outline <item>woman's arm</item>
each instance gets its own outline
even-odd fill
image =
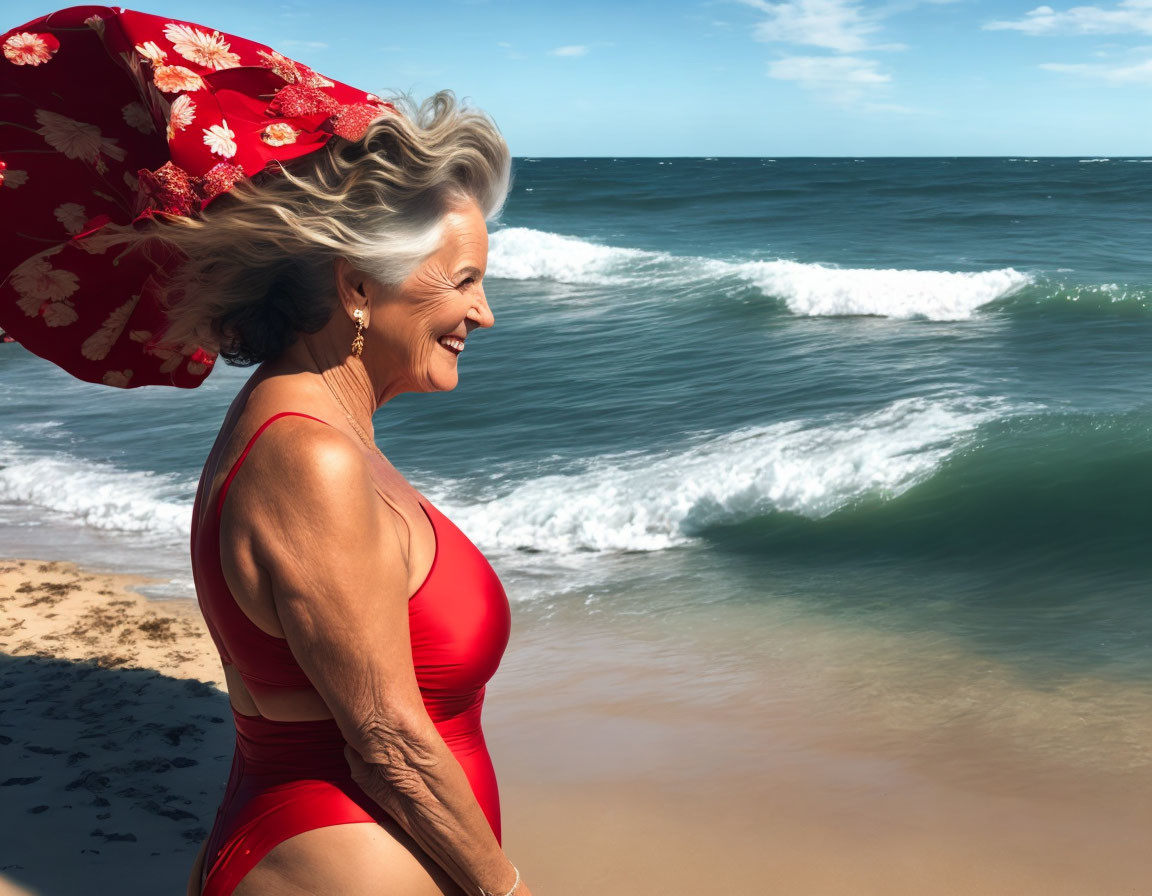
[[[461,767],[433,725],[420,695],[411,651],[407,586],[408,574],[393,510],[377,495],[362,451],[337,431],[303,420],[265,434],[273,437],[268,456],[276,458],[278,476],[264,477],[251,509],[252,547],[256,561],[269,577],[277,614],[295,658],[329,707],[350,748],[349,759],[357,781],[469,895],[482,890],[503,896],[513,884],[516,873],[497,841]],[[531,895],[523,882],[517,894]]]

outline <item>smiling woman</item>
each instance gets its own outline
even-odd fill
[[[225,796],[189,881],[189,893],[216,896],[280,893],[531,894],[501,848],[500,794],[479,721],[484,693],[508,643],[511,613],[501,581],[475,545],[404,479],[375,444],[371,416],[398,393],[453,390],[467,335],[494,322],[482,285],[488,250],[486,221],[500,211],[509,190],[510,151],[491,119],[442,91],[420,105],[400,96],[389,102],[333,81],[259,44],[187,23],[105,7],[80,7],[43,17],[4,36],[4,101],[41,128],[21,127],[40,219],[53,189],[106,197],[115,213],[92,219],[79,203],[58,205],[55,218],[76,238],[36,253],[14,272],[1,308],[38,352],[82,377],[120,387],[149,381],[195,386],[217,354],[233,365],[260,365],[233,401],[203,468],[192,512],[191,557],[198,602],[220,657],[238,736]],[[106,74],[112,87],[148,103],[65,106],[70,115],[36,105],[64,104],[61,79],[82,70]],[[127,219],[106,189],[110,168],[106,158],[126,166],[116,177],[138,186],[143,212]],[[164,312],[163,326],[142,327],[139,312]],[[139,274],[131,300],[116,291],[129,274]],[[99,318],[98,330],[70,335]]]
[[[231,408],[203,472],[193,520],[193,566],[200,603],[223,660],[239,736],[228,792],[205,850],[203,894],[260,894],[291,885],[309,892],[459,893],[457,885],[490,893],[528,892],[500,851],[499,794],[478,722],[485,684],[494,672],[508,638],[509,609],[500,583],[473,544],[414,489],[375,446],[371,414],[400,393],[451,390],[458,382],[457,358],[470,331],[493,324],[482,283],[488,248],[486,218],[498,211],[508,188],[508,151],[488,120],[441,93],[419,107],[395,101],[404,114],[375,120],[360,142],[340,141],[276,176],[241,183],[203,215],[160,224],[159,237],[191,260],[165,291],[174,339],[208,346],[232,363],[261,364]],[[468,584],[447,589],[448,575]]]
[[[443,243],[450,223],[448,210],[474,204],[481,224],[499,213],[509,188],[509,160],[492,123],[478,111],[460,108],[447,90],[418,106],[401,96],[390,101],[403,113],[374,119],[361,141],[334,141],[330,148],[240,182],[196,217],[171,216],[151,230],[109,229],[108,241],[146,240],[172,247],[189,259],[160,291],[171,322],[166,339],[210,347],[231,363],[250,364],[277,357],[298,333],[314,333],[327,323],[336,306],[333,263],[344,258],[381,286],[398,286]],[[471,286],[483,273],[475,257],[464,258],[466,271],[425,270],[416,277],[425,285]],[[476,234],[452,236],[473,256],[486,249],[486,230],[480,247]]]
[[[488,120],[442,93],[418,107],[395,100],[403,114],[377,118],[359,142],[341,141],[274,176],[244,181],[200,216],[160,222],[156,234],[190,260],[164,291],[175,340],[209,346],[231,363],[261,365],[233,404],[204,470],[193,521],[193,567],[201,606],[221,654],[236,718],[238,747],[228,790],[205,851],[203,894],[263,894],[290,885],[311,892],[457,893],[457,885],[503,893],[515,887],[514,870],[500,854],[498,794],[478,723],[484,684],[495,670],[508,637],[508,603],[498,579],[470,541],[408,484],[375,446],[371,420],[376,409],[402,392],[451,390],[458,382],[457,358],[470,331],[494,323],[481,283],[488,251],[486,221],[502,204],[508,184],[508,151]],[[476,569],[467,586],[446,591],[442,577]],[[447,658],[456,672],[441,673]]]
[[[206,895],[275,893],[289,886],[309,892],[459,893],[458,885],[487,893],[528,892],[501,852],[498,790],[479,724],[484,685],[495,671],[508,638],[509,607],[499,580],[471,542],[405,481],[374,444],[371,414],[401,392],[451,390],[458,382],[457,358],[470,331],[494,323],[482,285],[488,247],[486,219],[500,208],[508,187],[508,150],[488,120],[441,93],[418,108],[397,100],[404,113],[374,120],[361,141],[340,141],[276,176],[245,181],[200,216],[159,222],[160,239],[190,259],[164,292],[175,340],[207,345],[232,363],[261,365],[235,400],[206,464],[193,512],[193,567],[199,601],[223,661],[239,737],[229,787],[189,889]]]

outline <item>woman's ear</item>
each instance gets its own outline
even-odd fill
[[[346,315],[352,320],[354,310],[361,309],[365,315],[365,324],[370,310],[368,279],[367,274],[357,269],[346,257],[340,256],[334,260],[333,271],[337,298]]]

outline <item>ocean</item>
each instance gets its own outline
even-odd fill
[[[984,729],[1016,725],[1022,743],[1042,730],[1021,716],[1044,702],[1048,741],[1078,755],[1090,753],[1074,722],[1090,704],[1114,765],[1149,767],[1146,699],[1152,680],[1152,180],[1152,159],[1001,158],[519,159],[507,208],[492,230],[486,289],[497,323],[473,336],[453,393],[402,395],[376,413],[376,440],[395,466],[489,556],[521,618],[551,629],[558,645],[566,619],[669,633],[715,657],[713,682],[752,687],[767,656],[809,675],[855,682],[891,724],[915,714],[921,729],[966,712]],[[193,598],[187,550],[190,507],[199,473],[227,406],[251,371],[220,365],[200,388],[118,390],[85,384],[12,344],[0,345],[0,554],[61,559],[157,576],[151,597]],[[998,683],[975,698],[962,690],[992,669]]]

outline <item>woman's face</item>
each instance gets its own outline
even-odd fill
[[[474,329],[493,326],[494,317],[488,306],[482,283],[487,261],[488,239],[485,218],[475,201],[456,207],[445,216],[442,245],[399,286],[378,289],[373,296],[362,358],[378,390],[377,406],[403,391],[450,391],[458,382],[459,347]]]

